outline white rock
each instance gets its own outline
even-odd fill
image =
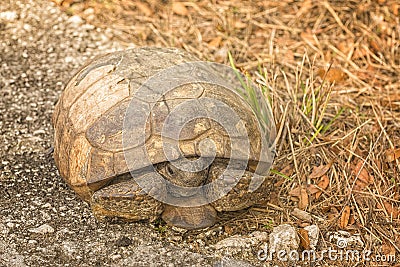
[[[62,248],[65,254],[72,258],[73,256],[77,254],[77,248],[75,244],[75,243],[68,241],[64,241],[62,244]]]
[[[222,240],[215,244],[215,248],[218,250],[220,249],[236,247],[237,248],[245,247],[249,245],[249,239],[238,235],[236,235]]]
[[[76,25],[80,25],[83,24],[83,20],[80,16],[76,15],[71,16],[68,20],[68,24],[69,23]]]
[[[254,241],[259,242],[264,242],[268,240],[269,236],[269,234],[265,232],[259,231],[255,231],[251,233],[250,236]]]
[[[296,251],[299,247],[300,241],[296,230],[293,226],[286,224],[285,224],[275,227],[269,237],[269,246],[271,255],[275,255],[281,251],[286,251],[286,253],[290,253],[292,251]]]
[[[319,229],[317,225],[310,225],[303,228],[308,232],[309,239],[310,241],[310,245],[311,249],[315,250],[318,242],[319,236]]]
[[[23,28],[24,30],[29,32],[30,31],[32,30],[32,26],[29,24],[25,23],[23,26]]]
[[[245,253],[253,248],[258,246],[259,244],[268,240],[268,233],[263,232],[259,231],[255,231],[247,236],[235,235],[220,241],[216,244],[214,246],[218,254],[225,256],[232,256],[239,253]]]
[[[69,209],[65,206],[61,206],[59,209],[59,211],[65,211]]]
[[[84,15],[90,15],[95,13],[94,9],[90,7],[90,8],[85,9],[83,12]]]
[[[65,61],[66,63],[70,63],[74,61],[74,58],[70,56],[66,56],[68,57],[65,57]]]
[[[54,232],[54,228],[47,224],[44,224],[36,228],[33,228],[29,229],[29,232],[41,234],[53,233]]]
[[[6,226],[10,228],[14,228],[15,227],[15,223],[9,222],[8,223],[7,221]]]
[[[43,205],[42,208],[46,208],[51,209],[52,207],[50,203],[47,203]],[[35,135],[36,130],[34,133]]]
[[[119,254],[113,254],[115,255],[111,255],[110,258],[114,261],[119,260],[117,259],[121,259],[121,255]]]
[[[14,11],[6,11],[4,12],[0,12],[0,20],[14,21],[18,16],[16,12]]]
[[[0,224],[0,233],[4,235],[8,234],[9,232],[9,230],[6,225],[5,225],[1,223]]]

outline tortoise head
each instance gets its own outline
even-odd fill
[[[208,175],[209,169],[201,159],[194,159],[190,160],[183,158],[173,162],[167,162],[159,164],[156,167],[158,172],[170,183],[167,187],[167,194],[174,198],[179,198],[181,203],[185,202],[185,207],[165,204],[165,208],[161,218],[168,224],[187,229],[198,229],[212,226],[216,221],[217,214],[214,208],[208,204],[199,206],[199,203],[204,203],[206,198],[205,194],[201,187],[203,185],[208,181]]]

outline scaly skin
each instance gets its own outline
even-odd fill
[[[160,216],[169,225],[187,229],[199,229],[211,226],[217,221],[217,212],[241,210],[263,200],[267,194],[269,183],[264,184],[254,192],[248,191],[248,186],[253,176],[253,172],[237,170],[225,173],[222,180],[217,180],[224,172],[227,166],[227,159],[216,159],[211,166],[197,172],[185,171],[178,168],[180,161],[157,164],[155,168],[166,180],[179,187],[175,188],[161,183],[155,183],[147,195],[129,174],[122,180],[96,191],[91,200],[91,206],[97,218],[111,217],[117,217],[132,221],[147,220],[153,221]],[[172,198],[178,198],[184,202],[187,207],[179,207],[161,203],[150,196],[155,194]],[[190,190],[190,187],[203,186],[214,181],[213,186],[203,187],[208,190],[197,189]],[[198,206],[201,200],[204,204],[204,200],[209,200],[210,204]],[[226,194],[220,195],[223,190],[230,190]],[[242,177],[236,177],[235,174],[243,173]],[[215,196],[221,197],[213,202],[212,200]]]

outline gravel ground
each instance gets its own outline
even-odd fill
[[[94,55],[121,48],[118,43],[112,41],[112,33],[103,31],[87,24],[78,17],[68,17],[59,11],[51,2],[38,0],[32,1],[28,0],[18,1],[2,0],[0,6],[0,134],[0,266],[52,266],[56,265],[71,266],[122,266],[247,266],[247,264],[231,259],[220,259],[213,254],[205,255],[191,252],[184,247],[177,247],[157,232],[153,225],[134,223],[125,224],[111,223],[99,223],[92,216],[87,204],[83,203],[67,186],[59,176],[51,155],[51,150],[53,133],[50,121],[54,106],[66,81],[83,62]],[[179,241],[180,237],[178,232],[174,239]]]

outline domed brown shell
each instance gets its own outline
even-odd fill
[[[54,131],[54,158],[61,175],[83,199],[89,200],[93,192],[97,190],[119,175],[129,172],[125,158],[124,153],[128,153],[136,159],[133,168],[138,169],[145,167],[142,159],[145,150],[153,165],[167,160],[164,155],[162,142],[160,136],[164,121],[172,108],[184,101],[206,97],[217,99],[225,103],[233,109],[244,123],[250,140],[250,161],[258,162],[261,149],[261,137],[257,118],[249,105],[233,91],[227,89],[220,86],[209,84],[186,84],[168,92],[162,100],[158,100],[151,111],[150,119],[146,124],[146,140],[137,137],[135,131],[126,134],[130,137],[128,150],[124,151],[122,141],[124,116],[130,101],[136,101],[139,109],[147,113],[152,99],[138,99],[135,94],[139,87],[150,77],[162,70],[186,62],[198,61],[197,58],[181,50],[169,48],[137,48],[111,53],[94,59],[75,74],[65,88],[56,106],[53,117]],[[221,125],[212,120],[201,118],[188,123],[181,132],[179,147],[185,156],[200,156],[199,147],[200,141],[206,138],[212,139],[216,145],[217,157],[230,158],[230,142],[229,137]]]

